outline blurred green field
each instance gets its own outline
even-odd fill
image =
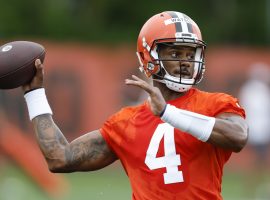
[[[61,197],[57,197],[56,199],[63,200],[104,200],[108,199],[112,200],[116,199],[119,200],[126,199],[130,199],[131,193],[128,180],[123,170],[120,170],[119,163],[118,163],[111,166],[101,170],[93,172],[83,172],[67,174],[63,174],[69,182],[69,191],[65,192],[67,193]],[[40,189],[34,181],[23,171],[19,168],[13,164],[9,164],[4,166],[0,166],[0,200],[49,200],[54,199],[47,196],[44,191]]]
[[[122,200],[131,199],[131,192],[128,180],[123,170],[118,167],[119,163],[99,171],[86,173],[79,173],[65,174],[65,177],[70,181],[70,189],[64,196],[56,198],[62,200],[115,200]],[[21,170],[14,165],[9,164],[4,166],[0,167],[0,200],[51,200],[41,189],[37,187],[36,183]],[[226,170],[225,171],[223,182],[223,197],[227,200],[244,200],[255,199],[250,197],[246,188],[248,183],[247,174],[244,172],[233,172]],[[266,188],[261,187],[257,199],[269,199]],[[269,183],[270,178],[268,173],[266,177]],[[267,184],[263,185],[267,187]]]

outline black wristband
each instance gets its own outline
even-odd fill
[[[166,109],[167,105],[167,103],[164,108],[160,114],[159,116],[162,117]]]
[[[37,89],[44,88],[42,87],[36,87],[38,88],[33,88],[25,92],[24,91],[24,95],[28,93]]]

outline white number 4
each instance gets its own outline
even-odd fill
[[[148,166],[150,170],[158,169],[161,168],[165,167],[167,172],[163,174],[164,178],[164,183],[167,184],[182,182],[184,182],[183,177],[182,171],[178,171],[178,166],[181,165],[180,155],[176,153],[174,135],[174,127],[166,123],[161,123],[163,124],[159,124],[154,133],[151,139],[147,152],[145,160],[146,165]],[[157,153],[160,145],[160,143],[163,137],[164,137],[164,150],[165,156],[161,157],[157,157]]]

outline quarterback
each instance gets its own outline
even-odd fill
[[[51,172],[63,172],[90,171],[100,169],[119,159],[123,166],[130,181],[133,200],[195,200],[222,200],[221,187],[224,164],[228,161],[232,153],[241,151],[247,142],[248,132],[248,127],[245,121],[245,111],[240,107],[236,98],[224,93],[209,93],[192,87],[202,80],[205,69],[205,51],[206,45],[202,38],[200,30],[196,23],[189,17],[183,13],[172,11],[167,11],[152,16],[143,26],[138,37],[137,52],[141,71],[148,77],[152,79],[153,84],[148,83],[135,76],[126,79],[125,83],[145,90],[150,96],[141,105],[126,107],[111,116],[101,127],[82,136],[69,143],[53,120],[52,111],[47,100],[43,83],[43,66],[40,61],[36,60],[37,73],[30,83],[23,86],[30,118],[34,127],[37,140]]]

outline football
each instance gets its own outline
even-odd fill
[[[36,59],[40,59],[43,64],[45,57],[45,48],[41,45],[37,43],[29,41],[14,41],[9,43],[5,44],[0,47],[0,89],[11,89],[16,88],[25,84],[31,81],[35,74],[36,73],[35,62]]]

